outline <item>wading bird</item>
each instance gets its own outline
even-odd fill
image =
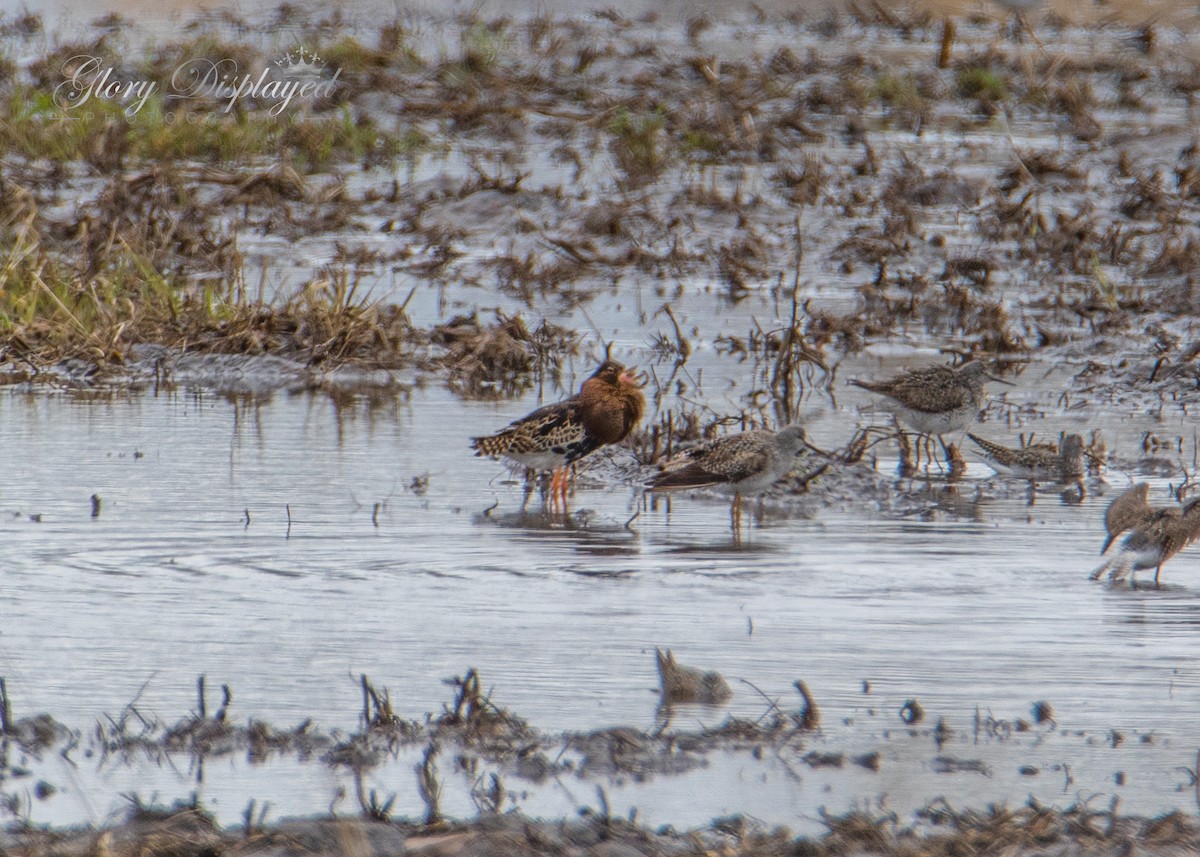
[[[661,491],[710,487],[733,495],[730,519],[736,534],[740,529],[742,499],[744,495],[758,496],[795,467],[797,455],[811,451],[800,425],[791,424],[776,432],[764,429],[752,430],[704,442],[684,450],[663,465],[663,470],[647,484],[650,491]]]
[[[1034,481],[1051,481],[1063,483],[1081,483],[1085,472],[1083,437],[1074,433],[1064,436],[1061,448],[1053,443],[1039,443],[1017,448],[1005,447],[968,432],[967,436],[981,451],[987,464],[999,474]]]
[[[1106,553],[1114,540],[1124,532],[1142,526],[1154,517],[1160,510],[1150,506],[1148,502],[1149,484],[1143,482],[1134,485],[1116,498],[1110,503],[1105,513],[1106,537],[1100,553]]]
[[[493,435],[473,438],[472,445],[477,455],[499,456],[536,471],[552,470],[551,505],[560,503],[565,509],[569,484],[569,466],[602,446],[619,442],[630,434],[642,418],[645,401],[634,371],[615,361],[606,360],[582,385],[578,394],[570,399],[539,408]]]
[[[1010,383],[989,373],[981,361],[971,361],[956,369],[949,366],[937,366],[911,370],[884,381],[874,382],[851,379],[851,384],[888,398],[887,406],[900,422],[922,435],[938,437],[944,452],[948,452],[942,436],[964,430],[976,420],[986,401],[985,382],[991,380],[1006,384]]]
[[[1200,538],[1200,499],[1194,499],[1182,506],[1174,506],[1157,509],[1151,517],[1135,528],[1122,542],[1118,553],[1100,565],[1091,575],[1091,579],[1097,579],[1107,572],[1110,582],[1115,583],[1130,576],[1130,587],[1134,585],[1133,572],[1155,567],[1155,585],[1158,586],[1162,566],[1183,548]]]

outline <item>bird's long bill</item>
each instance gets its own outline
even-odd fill
[[[999,383],[1009,386],[1015,386],[1014,382],[1011,382],[997,376],[989,372],[983,372],[984,376],[990,380]]]
[[[641,387],[643,384],[643,376],[636,367],[628,367],[618,377],[618,382],[626,383],[636,387]]]

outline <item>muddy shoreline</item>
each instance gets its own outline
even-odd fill
[[[126,822],[97,829],[51,831],[11,828],[0,834],[0,848],[18,857],[47,854],[110,857],[148,854],[184,857],[227,854],[284,857],[292,855],[425,855],[439,857],[487,855],[596,855],[600,857],[655,857],[659,855],[842,855],[846,854],[917,855],[1003,854],[1008,855],[1122,855],[1143,848],[1162,855],[1194,854],[1200,828],[1176,813],[1152,819],[1124,817],[1079,806],[1060,812],[1035,805],[1011,809],[994,807],[984,812],[961,812],[945,803],[930,807],[918,826],[903,825],[893,817],[857,815],[823,818],[829,832],[819,837],[795,836],[785,828],[768,829],[741,815],[714,820],[709,828],[689,831],[651,830],[626,819],[608,817],[601,812],[581,812],[579,819],[551,822],[500,813],[468,823],[427,824],[346,819],[289,820],[270,825],[249,824],[241,829],[220,829],[201,811],[185,808],[134,808]]]
[[[396,713],[389,693],[361,676],[363,707],[354,729],[318,727],[309,719],[291,728],[237,716],[233,690],[226,684],[216,694],[199,678],[197,709],[169,724],[133,700],[121,712],[102,715],[91,730],[72,729],[47,714],[16,718],[6,682],[0,682],[0,794],[10,819],[2,841],[7,853],[122,854],[175,845],[161,853],[273,852],[285,842],[324,853],[321,841],[361,828],[353,819],[389,824],[372,829],[373,853],[385,853],[411,836],[414,849],[441,842],[451,855],[461,848],[517,847],[511,837],[526,836],[537,854],[563,839],[587,853],[604,842],[621,842],[649,855],[718,849],[748,854],[781,848],[835,854],[854,844],[871,853],[957,852],[968,839],[973,850],[1080,846],[1118,853],[1132,842],[1157,847],[1195,847],[1197,822],[1177,807],[1151,819],[1121,812],[1127,749],[1159,743],[1155,730],[1082,731],[1056,719],[1053,704],[1039,699],[1024,716],[1006,720],[976,707],[973,725],[961,724],[911,697],[896,711],[862,683],[862,719],[879,721],[870,733],[853,738],[829,717],[801,680],[794,683],[800,695],[773,700],[757,690],[765,707],[756,720],[721,715],[718,707],[660,701],[654,730],[619,725],[587,732],[547,733],[493,701],[475,670],[444,680],[453,695],[440,712],[409,721]],[[772,758],[784,766],[788,787],[808,795],[785,827],[739,808],[687,833],[671,822],[647,825],[637,804],[618,794],[657,783],[687,789],[695,773],[737,762],[766,777]],[[147,765],[179,773],[165,794],[133,786],[106,816],[88,827],[33,822],[42,807],[59,804],[86,783],[84,808],[110,801],[105,782],[120,770],[134,784]],[[999,804],[973,808],[951,797],[967,778],[997,776],[1030,784],[1024,806]],[[243,807],[209,806],[222,771],[265,773]],[[897,794],[915,763],[945,780],[946,792],[908,809]],[[832,782],[849,778],[863,808],[838,816],[805,781]],[[1047,764],[1106,746],[1114,775],[1105,785],[1069,763]],[[278,793],[272,773],[305,769],[328,770],[323,788],[311,776],[303,799]],[[1177,804],[1200,802],[1195,767],[1180,766]],[[1034,794],[1034,784],[1059,781],[1050,803]],[[329,807],[298,822],[297,808]],[[695,727],[696,717],[713,717],[712,726]],[[558,791],[563,795],[546,805],[544,795]],[[235,808],[242,821],[240,831],[230,815]]]

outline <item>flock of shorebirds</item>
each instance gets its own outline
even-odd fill
[[[578,394],[567,400],[541,407],[496,433],[471,441],[477,455],[503,457],[528,471],[551,474],[549,504],[566,510],[572,465],[596,449],[622,441],[639,425],[646,404],[636,372],[608,359],[582,384]],[[802,426],[793,423],[778,430],[754,429],[698,443],[667,459],[644,487],[651,492],[708,488],[732,494],[731,518],[735,539],[740,535],[743,496],[758,496],[792,471],[801,455],[818,452],[808,444]],[[1009,383],[989,373],[983,363],[974,360],[959,367],[937,366],[908,371],[883,382],[854,380],[850,383],[882,396],[899,423],[927,438],[937,437],[945,450],[944,436],[966,431],[986,405],[985,382]],[[1117,537],[1127,533],[1118,552],[1092,572],[1092,580],[1106,575],[1114,583],[1127,578],[1134,585],[1133,572],[1154,568],[1157,587],[1163,563],[1200,537],[1200,499],[1159,507],[1149,505],[1149,484],[1139,482],[1113,501],[1105,513],[1108,536],[1100,553],[1106,553]],[[1009,448],[967,432],[987,463],[999,474],[1036,482],[1078,483],[1081,488],[1086,463],[1082,436],[1067,433],[1060,444],[1042,443]]]

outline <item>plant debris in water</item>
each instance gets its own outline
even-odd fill
[[[1152,322],[1179,335],[1195,305],[1197,159],[1186,120],[1194,72],[1178,53],[1154,48],[1182,35],[1167,23],[1127,28],[1072,24],[1039,41],[997,37],[990,21],[965,17],[950,29],[930,13],[874,8],[749,22],[753,50],[739,49],[723,21],[697,26],[603,16],[584,18],[463,16],[436,24],[426,38],[401,17],[361,32],[290,7],[270,24],[212,16],[195,21],[185,40],[129,51],[130,32],[99,22],[91,43],[59,44],[3,76],[0,229],[6,241],[0,296],[0,345],[9,364],[47,369],[73,357],[118,374],[147,343],[187,351],[284,356],[311,367],[352,365],[443,372],[452,389],[470,398],[515,395],[555,374],[587,333],[549,322],[635,281],[676,307],[666,351],[686,363],[698,332],[728,358],[787,353],[762,390],[785,402],[812,366],[829,375],[841,358],[874,341],[903,338],[914,328],[963,352],[1019,355],[1133,336]],[[247,70],[272,63],[271,32],[289,26],[338,77],[327,93],[282,116],[260,95],[227,112],[218,100],[188,105],[206,121],[171,122],[170,75],[184,58],[232,59]],[[757,293],[793,296],[792,322],[785,331],[682,330],[676,319],[692,284],[706,282],[733,306]],[[91,56],[120,78],[157,84],[142,106],[97,99],[80,122],[57,122],[65,108],[45,95]],[[522,319],[506,309],[492,330],[475,307],[426,328],[411,323],[412,294],[430,288],[457,293],[482,286],[531,311]],[[12,25],[2,36],[25,51],[41,27]],[[1188,363],[1182,354],[1155,377],[1181,381]],[[287,281],[303,257],[324,258],[299,281]],[[402,286],[393,293],[378,288],[384,271]]]

